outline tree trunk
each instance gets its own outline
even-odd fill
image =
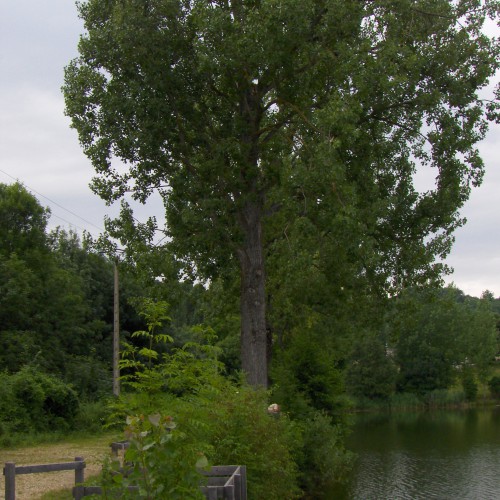
[[[261,217],[262,211],[260,203],[251,201],[246,204],[241,215],[240,221],[244,237],[243,244],[239,252],[241,280],[241,354],[242,368],[249,384],[255,387],[268,387],[268,358],[266,316],[265,277]]]

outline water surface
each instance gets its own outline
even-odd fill
[[[457,410],[358,416],[351,436],[348,441],[348,447],[359,455],[348,485],[328,494],[326,498],[345,499],[404,499],[477,500],[500,499],[500,406],[492,409]]]

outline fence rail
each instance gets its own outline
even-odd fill
[[[214,466],[208,471],[202,471],[202,474],[208,476],[208,485],[200,487],[207,500],[227,499],[232,500],[247,500],[246,479],[246,466]]]
[[[34,465],[16,466],[14,462],[6,462],[3,471],[5,478],[5,500],[15,500],[15,493],[16,475],[27,474],[53,472],[75,470],[75,485],[77,485],[84,482],[84,470],[86,466],[84,459],[81,457],[76,457],[73,462],[56,463],[48,464]]]
[[[5,478],[5,500],[15,500],[16,475],[75,470],[75,485],[73,489],[73,496],[74,500],[80,500],[86,496],[103,494],[103,489],[98,486],[84,486],[84,471],[86,464],[82,457],[76,457],[73,462],[17,466],[12,462],[6,462],[3,471]],[[246,477],[246,466],[213,466],[209,471],[200,471],[207,479],[205,484],[200,488],[206,499],[211,500],[225,499],[232,500],[247,500]],[[125,450],[129,444],[125,442],[111,444],[113,454],[117,454],[121,450]],[[138,486],[128,486],[129,491],[138,491]]]

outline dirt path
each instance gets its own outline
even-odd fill
[[[3,471],[5,462],[13,462],[17,465],[32,465],[73,461],[75,457],[80,456],[86,461],[85,479],[100,472],[102,459],[110,453],[110,443],[115,440],[113,436],[107,435],[90,440],[83,440],[54,444],[38,445],[40,446],[15,449],[0,450],[0,467]],[[75,475],[73,471],[30,474],[16,476],[16,500],[39,500],[44,493],[53,490],[59,490],[65,488],[73,488]],[[0,499],[5,499],[5,486],[3,473],[0,477]]]

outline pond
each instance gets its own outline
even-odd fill
[[[413,413],[358,415],[352,432],[347,447],[357,453],[358,457],[348,484],[327,494],[327,499],[412,499],[452,499],[483,500],[500,498],[500,408],[436,411]]]

